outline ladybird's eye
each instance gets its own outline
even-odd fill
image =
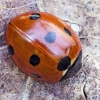
[[[54,32],[48,32],[46,36],[44,38],[47,43],[51,43],[55,42],[56,38],[56,33]]]
[[[32,64],[34,66],[38,65],[40,62],[40,58],[35,54],[30,57],[30,62],[29,60],[30,64]]]
[[[70,57],[66,56],[67,57],[62,58],[58,65],[58,69],[59,71],[63,71],[67,69],[71,62],[71,61]]]
[[[71,33],[69,29],[68,31],[68,29],[64,27],[64,31],[69,35],[71,36]]]
[[[8,49],[9,53],[12,55],[14,55],[14,50],[12,46],[10,45],[9,44]]]
[[[34,77],[39,78],[41,78],[41,76],[37,74],[31,73]]]
[[[31,13],[30,19],[33,20],[39,19],[41,17],[39,13],[33,13],[32,15]]]

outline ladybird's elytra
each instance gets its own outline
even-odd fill
[[[13,60],[18,67],[25,73],[30,76],[39,80],[52,83],[56,83],[63,80],[74,76],[78,71],[81,67],[82,49],[81,43],[78,37],[75,33],[71,28],[71,27],[66,24],[58,18],[53,15],[47,13],[41,12],[29,12],[19,15],[12,19],[11,20],[8,25],[6,33],[6,41],[8,46],[8,50]]]

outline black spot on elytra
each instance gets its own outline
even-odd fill
[[[41,76],[37,74],[31,73],[34,77],[39,78],[41,78]]]
[[[41,17],[39,13],[34,13],[30,15],[30,19],[33,20],[39,19]]]
[[[9,53],[12,55],[14,55],[14,48],[10,45],[9,44],[8,49]]]
[[[64,27],[65,32],[69,35],[71,36],[71,34],[70,30]]]
[[[46,36],[44,38],[47,43],[51,43],[55,42],[56,38],[56,33],[54,32],[48,32]]]
[[[40,58],[35,54],[31,56],[29,61],[31,65],[32,64],[34,66],[38,65],[40,62]]]
[[[66,56],[67,57],[62,58],[60,62],[58,63],[58,67],[56,68],[60,71],[63,71],[67,69],[70,65],[71,61],[70,57]]]

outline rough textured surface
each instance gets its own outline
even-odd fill
[[[99,29],[100,23],[100,1],[98,0],[67,0],[67,3],[66,0],[21,0],[0,0],[0,100],[100,100],[100,44],[99,46],[100,38],[100,27]],[[18,69],[14,64],[10,57],[6,48],[5,35],[5,33],[7,25],[11,18],[15,16],[28,11],[40,11],[47,12],[59,17],[60,18],[70,25],[79,36],[81,40],[83,47],[83,58],[82,63],[83,61],[83,66],[80,71],[79,71],[75,77],[71,78],[59,83],[55,84],[42,83],[42,82],[33,79],[27,76]]]

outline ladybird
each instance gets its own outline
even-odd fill
[[[19,15],[12,19],[11,20],[8,25],[6,33],[6,40],[8,48],[9,54],[10,52],[11,57],[14,62],[23,72],[32,77],[42,81],[52,83],[56,83],[60,81],[62,81],[68,78],[72,77],[78,72],[81,67],[82,63],[81,64],[82,52],[82,46],[80,41],[78,37],[75,32],[71,29],[71,27],[64,22],[62,20],[51,14],[46,13],[42,12],[29,12]]]

